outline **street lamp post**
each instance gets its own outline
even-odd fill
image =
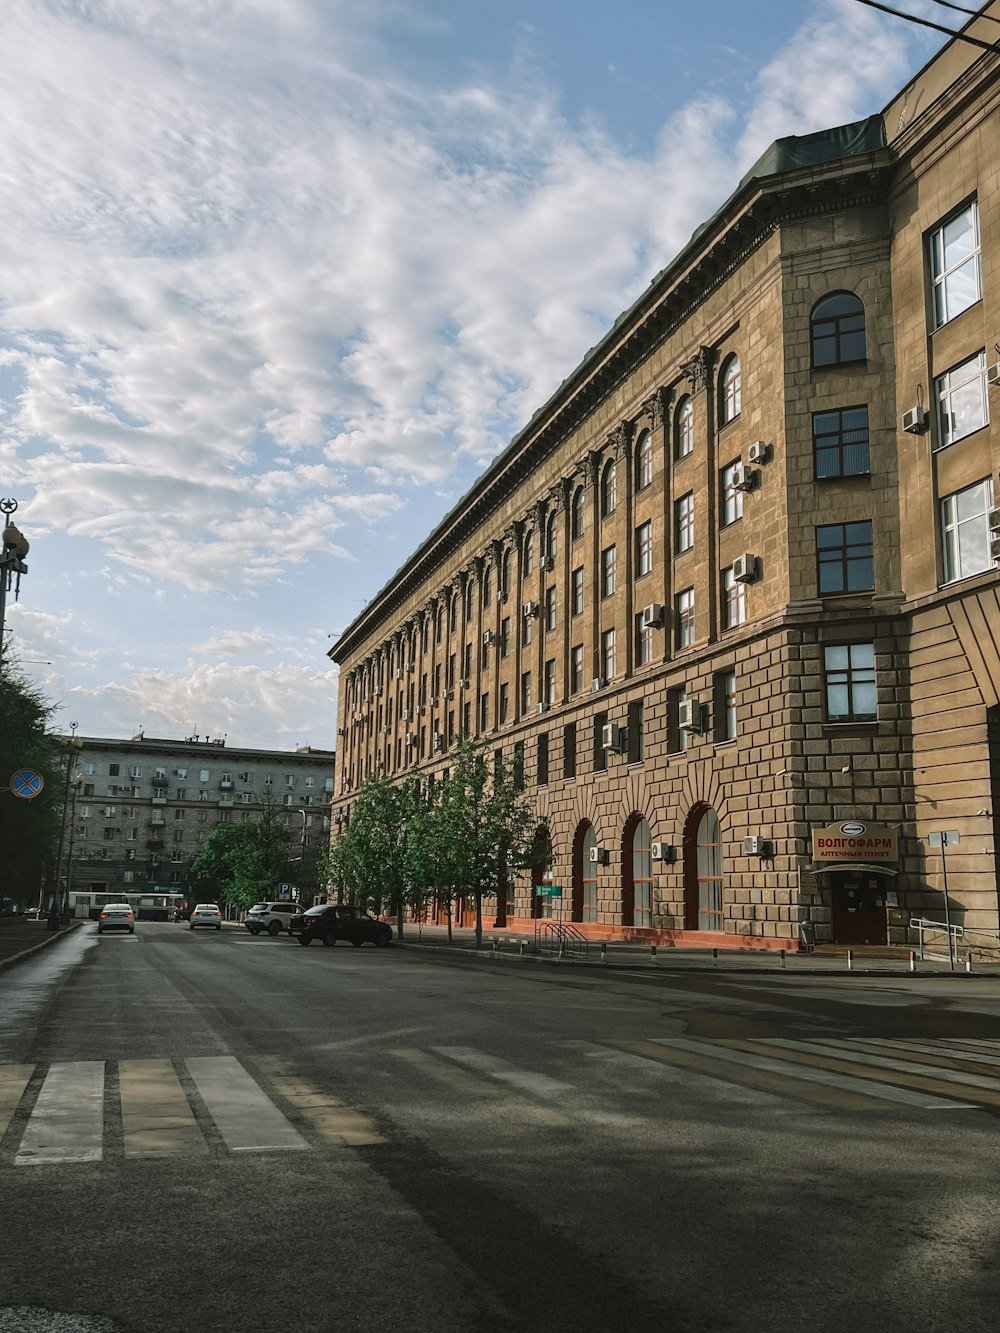
[[[64,792],[64,801],[58,849],[56,861],[56,869],[54,901],[57,906],[61,896],[60,889],[63,865],[63,853],[66,836],[67,817],[70,806],[70,787],[74,777],[74,768],[76,752],[83,747],[83,741],[75,735],[79,723],[70,722],[71,737],[64,741],[66,748],[66,774]],[[66,901],[68,902],[69,865],[67,861],[66,872],[67,887],[66,892]],[[76,792],[74,789],[73,808],[75,814],[75,800]],[[72,852],[72,831],[70,841],[70,857]]]

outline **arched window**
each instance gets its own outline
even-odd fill
[[[557,553],[558,519],[557,511],[553,511],[548,518],[546,527],[545,546],[545,555],[551,559],[554,559]]]
[[[697,859],[698,915],[698,930],[721,932],[724,928],[721,835],[718,817],[714,809],[706,809],[699,822],[696,837]]]
[[[438,644],[442,642],[444,622],[444,613],[443,608],[439,605],[436,616],[435,637]]]
[[[459,603],[459,599],[457,593],[452,593],[449,604],[449,630],[453,633],[457,630]]]
[[[741,413],[741,368],[738,356],[732,354],[724,364],[720,380],[720,402],[719,407],[720,425],[725,425],[732,421]]]
[[[866,360],[865,312],[863,302],[854,293],[840,292],[823,297],[813,308],[810,321],[812,367],[820,367]]]
[[[585,530],[585,494],[583,486],[576,488],[572,501],[571,532],[573,541],[583,537]]]
[[[475,580],[471,575],[467,578],[465,593],[465,614],[467,622],[471,622],[474,614],[475,602]]]
[[[636,445],[635,465],[636,469],[636,489],[640,490],[650,485],[652,481],[653,471],[653,443],[651,433],[646,429],[640,435]]]
[[[645,817],[640,817],[636,823],[632,835],[631,856],[632,878],[632,925],[639,927],[649,927],[652,923],[652,864],[650,827]]]
[[[604,469],[601,480],[601,518],[606,518],[615,512],[617,502],[617,474],[616,463],[612,460],[607,463]]]
[[[484,607],[488,606],[491,596],[491,570],[488,564],[484,569],[482,581],[482,602]]]
[[[595,922],[597,918],[597,862],[591,859],[591,852],[597,845],[596,835],[593,826],[589,825],[586,830],[582,845],[582,905],[581,920],[585,922]]]
[[[523,575],[526,579],[533,573],[534,565],[534,533],[530,528],[524,537],[523,546]]]
[[[505,600],[510,593],[510,578],[511,558],[510,551],[506,550],[503,555],[501,563],[500,582],[499,592]]]
[[[694,413],[693,402],[690,396],[685,396],[679,402],[676,410],[675,421],[675,458],[680,459],[692,454],[694,437]]]

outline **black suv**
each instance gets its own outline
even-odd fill
[[[297,938],[300,945],[307,946],[315,939],[320,939],[325,946],[333,946],[340,940],[347,940],[355,947],[360,947],[368,941],[382,948],[392,942],[392,931],[389,925],[373,917],[362,909],[343,905],[317,905],[302,914],[292,917],[288,925],[289,934]]]

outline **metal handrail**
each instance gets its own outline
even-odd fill
[[[924,918],[910,917],[909,929],[917,931],[919,956],[922,962],[928,957],[937,960],[947,959],[951,964],[954,960],[958,942],[965,934],[964,926],[937,922]],[[942,936],[947,940],[948,954],[930,953],[927,948],[927,934]]]

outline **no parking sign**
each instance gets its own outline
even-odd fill
[[[11,791],[16,797],[29,800],[39,795],[44,786],[44,779],[41,773],[31,768],[22,768],[12,775],[9,785]]]

